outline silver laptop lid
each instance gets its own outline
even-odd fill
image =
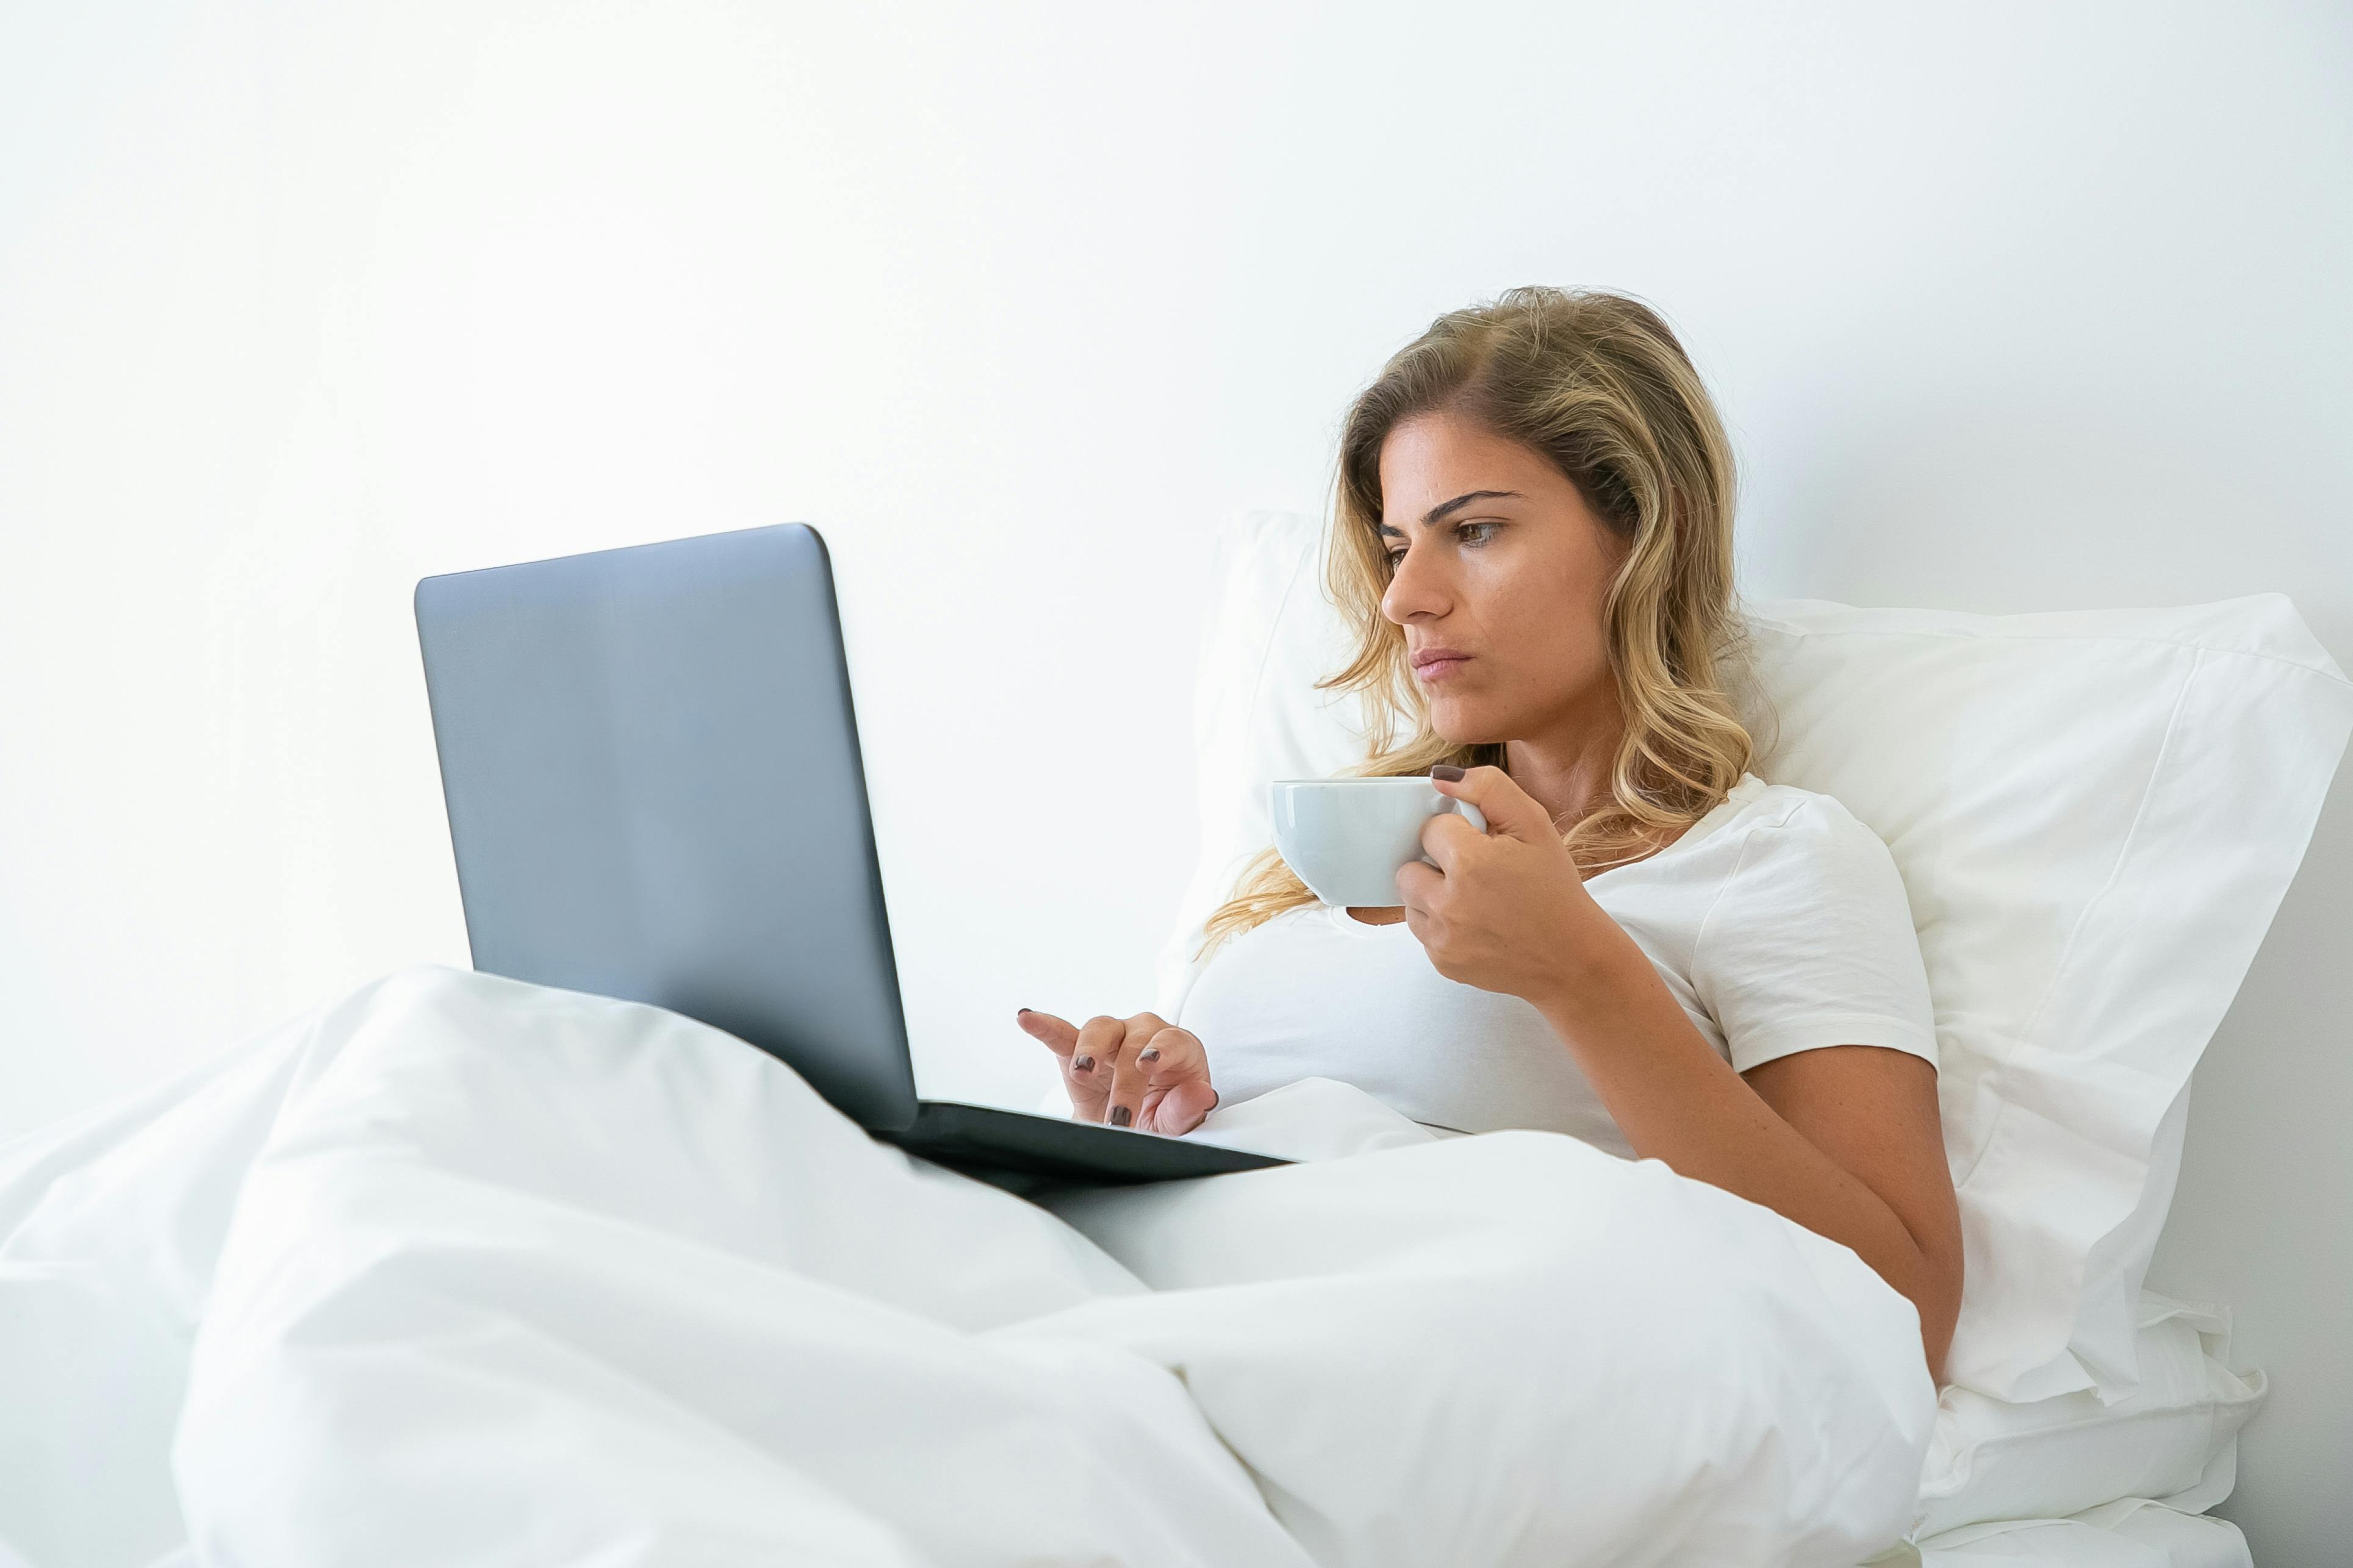
[[[828,557],[816,530],[793,523],[427,578],[417,586],[416,613],[472,962],[482,972],[664,1006],[723,1028],[789,1063],[836,1107],[871,1129],[902,1130],[915,1120],[916,1100]]]

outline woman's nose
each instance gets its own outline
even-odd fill
[[[1393,570],[1392,578],[1382,598],[1382,609],[1386,617],[1401,626],[1418,615],[1443,615],[1449,602],[1434,550],[1409,548]]]

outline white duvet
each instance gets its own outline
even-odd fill
[[[429,967],[399,973],[142,1099],[0,1148],[0,1552],[45,1568],[179,1560],[243,1565],[1008,1564],[1853,1564],[1895,1542],[1909,1523],[1936,1405],[1911,1308],[1847,1249],[1715,1188],[1535,1131],[1433,1140],[1349,1090],[1316,1080],[1221,1115],[1212,1134],[1332,1156],[1282,1169],[1029,1203],[873,1142],[778,1063],[725,1035],[661,1011]]]

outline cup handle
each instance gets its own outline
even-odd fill
[[[1478,831],[1483,835],[1488,831],[1487,821],[1479,809],[1469,802],[1457,799],[1453,801],[1454,808]]]

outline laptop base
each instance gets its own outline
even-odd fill
[[[1276,1157],[1152,1133],[958,1102],[923,1100],[913,1126],[899,1131],[876,1131],[873,1135],[910,1152],[1023,1195],[1049,1185],[1124,1185],[1270,1168],[1287,1163]]]

